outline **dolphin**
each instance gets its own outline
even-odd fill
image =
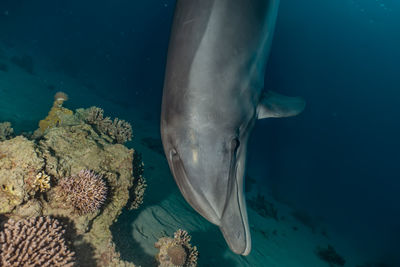
[[[251,249],[251,240],[245,200],[243,190],[247,145],[249,136],[257,119],[273,117],[285,117],[297,115],[305,108],[305,101],[301,98],[284,96],[271,91],[263,92],[265,71],[278,11],[279,0],[177,0],[175,10],[168,51],[161,110],[161,136],[166,157],[173,176],[186,201],[200,214],[209,221],[219,227],[230,249],[237,254],[248,255]]]

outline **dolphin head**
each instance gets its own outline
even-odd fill
[[[199,213],[209,221],[219,226],[231,250],[236,253],[246,255],[250,252],[251,244],[245,200],[243,193],[243,184],[245,167],[248,136],[254,124],[255,119],[249,119],[238,127],[231,123],[216,124],[209,121],[200,123],[192,118],[188,120],[178,120],[182,122],[171,127],[162,126],[162,138],[164,147],[169,165],[178,186],[187,202]]]

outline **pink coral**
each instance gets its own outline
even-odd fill
[[[107,187],[101,175],[96,175],[93,171],[87,170],[81,170],[77,175],[66,177],[60,180],[60,186],[62,195],[65,196],[72,206],[77,210],[79,214],[85,214],[97,211],[102,206],[106,199],[107,195]]]
[[[69,250],[64,239],[64,231],[58,220],[48,217],[33,217],[35,218],[25,219],[18,221],[10,220],[4,225],[4,229],[0,234],[0,266],[51,266],[67,267],[74,266],[74,252]]]

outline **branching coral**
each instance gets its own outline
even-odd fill
[[[48,217],[34,217],[34,218],[17,221],[10,220],[5,224],[4,229],[0,234],[0,266],[8,266],[12,267],[27,266],[51,266],[68,267],[74,265],[74,254],[67,246],[64,237],[64,231],[58,220]]]
[[[107,187],[101,175],[98,175],[91,171],[87,170],[81,170],[77,175],[66,177],[60,180],[60,187],[61,195],[77,210],[79,214],[84,214],[94,212],[98,210],[102,205],[105,201],[107,196]]]
[[[139,208],[139,207],[143,202],[145,190],[146,190],[147,186],[145,179],[141,176],[139,178],[138,177],[134,186],[133,185],[134,190],[132,198],[131,206],[130,204],[129,210],[134,210]]]
[[[33,188],[37,191],[44,192],[50,189],[50,176],[48,175],[43,171],[41,171],[35,176],[35,180],[33,182]]]
[[[104,112],[101,108],[95,107],[90,107],[88,111],[87,115],[85,119],[88,123],[96,127],[97,130],[106,135],[110,137],[118,143],[122,144],[132,139],[132,129],[131,124],[123,120],[116,118],[112,121],[110,117],[104,117]]]
[[[144,163],[143,165],[141,154],[137,152],[135,152],[133,160],[133,175],[135,179],[134,184],[134,185],[131,190],[130,194],[130,198],[128,203],[129,205],[129,210],[138,209],[141,204],[143,203],[144,195],[145,191],[147,187],[146,181],[143,176],[144,170]]]
[[[108,129],[108,134],[119,143],[122,144],[132,139],[132,129],[131,124],[123,120],[117,119],[119,118],[114,118],[113,122],[112,123]]]
[[[161,238],[155,243],[155,247],[160,249],[160,251],[156,257],[159,263],[159,267],[197,267],[198,252],[196,246],[192,247],[190,243],[191,237],[186,231],[179,229],[174,234],[174,238],[165,237]]]
[[[13,136],[14,131],[12,127],[10,122],[2,122],[4,123],[0,123],[0,141],[3,141],[9,139]]]

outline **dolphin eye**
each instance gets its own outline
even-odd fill
[[[173,147],[170,151],[171,155],[176,155],[177,153],[175,149]]]
[[[238,138],[234,138],[233,140],[232,138],[231,145],[231,149],[235,152],[236,152],[240,145],[240,142]]]

